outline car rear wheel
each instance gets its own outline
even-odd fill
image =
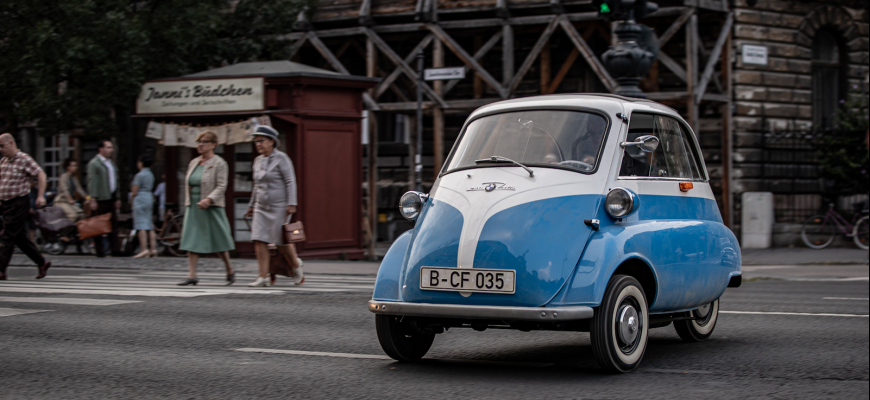
[[[610,372],[628,372],[634,370],[640,363],[646,348],[649,324],[648,315],[648,308],[644,293],[639,282],[635,278],[625,275],[616,275],[611,278],[600,306],[595,310],[595,314],[591,322],[590,332],[593,354],[601,367]]]
[[[390,357],[401,362],[414,362],[420,360],[429,350],[434,340],[434,334],[427,334],[416,332],[410,325],[407,320],[400,316],[386,315],[376,315],[376,328],[378,339],[385,353]]]
[[[698,342],[703,341],[710,337],[714,329],[718,319],[719,305],[719,299],[709,303],[690,312],[695,319],[675,321],[674,326],[679,336],[686,342]]]

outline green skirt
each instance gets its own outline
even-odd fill
[[[181,250],[204,254],[235,250],[230,225],[224,207],[213,206],[203,210],[196,205],[200,200],[199,196],[191,194],[191,205],[187,206],[184,218],[180,248]]]

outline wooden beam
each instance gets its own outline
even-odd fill
[[[481,47],[475,53],[473,57],[475,61],[480,61],[495,45],[501,39],[503,35],[501,31],[495,34]],[[443,96],[455,87],[461,80],[450,80],[445,86],[441,96]],[[471,70],[467,65],[464,68],[466,74]]]
[[[615,91],[617,85],[615,80],[609,74],[601,63],[599,59],[569,21],[564,16],[560,18],[560,23],[563,29],[583,56],[586,61],[608,90],[611,92]]]
[[[503,75],[502,86],[507,87],[514,74],[514,37],[512,25],[506,23],[502,27],[502,65]]]
[[[565,10],[563,5],[561,4],[560,0],[551,0],[549,1],[551,10],[554,14],[560,14],[564,13]]]
[[[372,0],[363,0],[359,12],[358,17],[358,21],[360,25],[366,26],[370,26],[374,23],[373,18],[371,15],[371,6]]]
[[[694,89],[697,85],[697,67],[698,53],[695,41],[698,38],[697,33],[697,14],[690,17],[685,34],[686,63],[687,81],[687,117],[689,123],[696,136],[698,135],[698,105],[695,100]]]
[[[694,15],[694,8],[686,8],[674,22],[670,26],[659,38],[659,45],[662,49],[664,46],[692,15]]]
[[[687,75],[686,71],[679,63],[663,52],[659,52],[657,59],[663,65],[673,72],[676,76],[684,82],[687,82]]]
[[[292,45],[289,56],[287,57],[288,59],[292,59],[298,52],[302,47],[308,39],[308,34],[307,32],[304,34]]]
[[[473,75],[473,98],[476,99],[482,98],[485,90],[484,82],[482,78],[478,72]],[[483,46],[482,37],[479,35],[475,35],[473,38],[473,46],[476,53]]]
[[[510,15],[510,13],[507,6],[507,0],[497,0],[496,3],[496,16],[499,18],[508,18]]]
[[[549,17],[551,18],[550,22],[540,36],[538,40],[524,61],[519,70],[512,79],[510,85],[507,89],[509,95],[513,95],[517,87],[530,68],[532,64],[544,47],[555,30],[560,19],[557,17]]]
[[[433,121],[433,155],[434,179],[437,179],[439,173],[444,160],[444,117],[441,107],[434,107],[432,111]],[[444,56],[443,45],[440,40],[436,40],[433,46],[433,68],[439,68],[444,67]],[[443,81],[434,81],[434,88],[435,92],[443,96],[442,89]]]
[[[725,23],[720,32],[719,36],[709,57],[706,65],[695,92],[696,103],[700,101],[705,92],[710,79],[714,71],[715,65],[716,63],[720,62],[719,57],[727,38],[730,34],[731,27],[733,22],[733,15],[730,11],[726,18]]]
[[[501,100],[500,98],[486,98],[482,99],[456,100],[446,101],[450,107],[443,112],[445,113],[466,110],[461,113],[466,113],[470,110],[473,110],[482,106]],[[395,102],[393,103],[379,103],[383,111],[411,111],[416,110],[417,104],[416,102]],[[426,110],[432,109],[437,105],[431,101],[423,101],[423,109]]]
[[[313,31],[309,31],[307,36],[309,40],[323,57],[327,59],[334,69],[338,72],[345,75],[351,75],[349,72],[319,38],[317,34]],[[379,110],[380,108],[375,100],[367,93],[363,93],[363,97],[364,101],[370,110]]]
[[[579,56],[579,51],[575,46],[569,54],[566,60],[562,65],[556,76],[543,94],[551,94],[555,92]]]
[[[419,84],[426,95],[442,107],[447,108],[447,105],[441,97],[433,91],[429,85],[424,82],[418,82],[417,72],[415,71],[402,59],[373,31],[369,29],[365,29],[367,35],[379,49],[385,55],[396,65],[402,68],[403,71],[414,84],[415,86]]]
[[[371,259],[376,259],[375,246],[377,240],[378,204],[378,187],[377,183],[379,179],[377,158],[378,154],[377,118],[374,110],[368,110],[368,147],[367,151],[368,159],[368,174],[367,178],[368,196],[368,200],[367,215],[371,232],[368,250],[368,257]],[[366,65],[366,77],[375,77],[376,61],[376,50],[374,45],[370,40],[366,39],[366,49],[365,53]],[[373,94],[373,89],[369,89],[369,95]]]
[[[379,98],[399,76],[402,72],[402,68],[397,66],[387,77],[383,79],[379,85],[375,88],[374,95],[375,99]],[[434,38],[434,36],[430,34],[425,37],[404,59],[405,63],[410,63],[415,59],[418,52],[423,50],[431,43]]]
[[[440,26],[432,24],[427,24],[427,28],[433,33],[459,58],[470,68],[481,75],[482,78],[503,98],[507,98],[507,91],[472,57],[447,34]]]
[[[540,74],[541,94],[545,94],[549,88],[551,71],[551,52],[549,38],[545,44],[541,51],[540,56]]]

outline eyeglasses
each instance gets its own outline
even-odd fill
[[[214,141],[209,141],[199,140],[201,141],[196,141],[197,144],[202,144],[213,143],[217,143]]]
[[[266,141],[265,139],[256,139],[258,140],[253,140],[253,143],[257,144],[262,143]]]

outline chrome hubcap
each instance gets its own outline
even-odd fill
[[[623,305],[619,310],[617,326],[618,335],[621,342],[625,344],[632,344],[638,336],[639,326],[638,314],[635,308],[629,305]]]
[[[696,314],[697,316],[703,318],[707,316],[710,311],[712,303],[705,304],[707,305],[702,306],[697,309]]]

